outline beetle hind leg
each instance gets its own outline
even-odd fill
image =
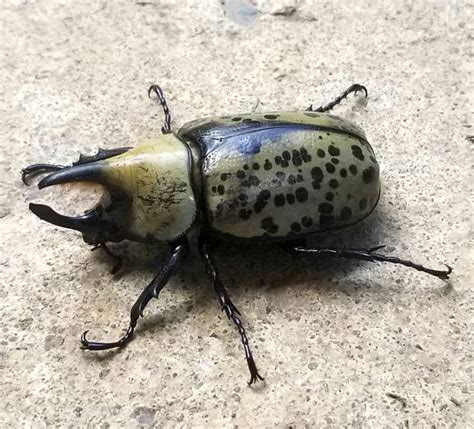
[[[118,341],[110,342],[101,342],[89,341],[87,338],[88,331],[85,331],[81,337],[82,348],[95,351],[116,348],[120,348],[126,345],[132,339],[139,317],[143,317],[143,312],[149,302],[153,298],[158,298],[159,294],[176,270],[182,263],[189,253],[189,244],[184,240],[173,244],[171,253],[167,261],[163,266],[160,271],[144,289],[132,307],[130,314],[130,323],[125,335],[121,337]]]
[[[205,263],[206,270],[210,277],[212,277],[214,289],[218,297],[222,309],[230,320],[235,324],[239,331],[244,349],[247,363],[250,373],[250,379],[248,384],[251,385],[259,380],[265,380],[259,373],[255,363],[246,332],[241,319],[241,314],[232,302],[227,292],[218,272],[214,261],[210,253],[204,240],[201,237],[199,246],[201,255]]]
[[[26,167],[21,170],[23,183],[28,186],[30,185],[30,180],[39,174],[55,172],[70,167],[68,166],[49,164],[33,164]],[[119,147],[121,148],[109,149],[99,149],[96,155],[90,155],[92,156],[80,154],[78,161],[72,163],[72,166],[81,165],[110,158],[114,156],[122,154],[128,151],[132,147]]]
[[[425,267],[420,264],[393,256],[385,255],[375,252],[378,250],[386,246],[378,246],[368,249],[317,248],[295,247],[287,248],[292,252],[310,254],[325,258],[333,258],[354,259],[372,262],[386,262],[405,266],[441,279],[448,279],[452,271],[450,266],[445,264],[447,268],[446,270],[437,270]]]
[[[312,104],[305,110],[308,111],[324,113],[329,111],[333,109],[337,105],[343,101],[350,93],[354,93],[355,95],[359,92],[363,92],[366,99],[368,96],[368,92],[365,86],[358,84],[353,84],[342,93],[330,102],[315,109],[314,109]]]

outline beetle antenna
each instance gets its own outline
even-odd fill
[[[150,99],[152,91],[157,96],[163,109],[165,117],[164,121],[164,125],[162,126],[161,130],[163,134],[167,134],[171,133],[171,115],[165,98],[164,93],[160,86],[156,84],[154,84],[149,87],[148,92],[148,96]]]

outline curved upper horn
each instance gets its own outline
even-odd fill
[[[62,169],[47,176],[39,182],[38,187],[42,189],[49,186],[80,181],[89,181],[105,185],[105,179],[103,174],[104,170],[104,166],[101,161],[91,163],[73,166]]]

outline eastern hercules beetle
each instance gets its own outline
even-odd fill
[[[81,338],[82,347],[89,350],[102,350],[125,346],[131,339],[138,320],[149,301],[156,297],[190,252],[186,236],[192,227],[200,231],[199,250],[223,310],[239,331],[251,377],[249,385],[262,378],[258,372],[239,312],[232,302],[221,280],[209,248],[209,238],[216,235],[237,239],[272,242],[297,253],[308,253],[323,257],[345,258],[401,264],[446,280],[452,270],[433,270],[412,262],[375,252],[381,247],[369,249],[307,248],[304,237],[339,230],[360,222],[374,210],[380,197],[379,167],[372,148],[362,130],[350,122],[327,113],[350,94],[362,91],[367,98],[367,89],[355,83],[331,102],[316,109],[311,106],[304,111],[259,113],[206,118],[187,123],[177,132],[171,131],[171,116],[162,91],[158,85],[150,86],[148,95],[156,94],[164,110],[165,120],[161,135],[133,148],[127,147],[100,151],[94,156],[82,156],[71,166],[35,164],[22,169],[23,181],[39,173],[50,173],[38,183],[39,189],[58,184],[86,181],[102,184],[107,190],[98,205],[81,216],[69,217],[58,214],[48,206],[31,203],[29,208],[38,217],[55,225],[80,231],[86,243],[102,248],[120,263],[120,259],[109,250],[106,243],[127,239],[146,243],[169,242],[171,252],[161,270],[145,288],[131,309],[130,324],[126,334],[117,341],[108,343],[89,341],[84,333]]]

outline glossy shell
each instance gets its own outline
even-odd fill
[[[247,238],[285,240],[345,227],[360,221],[368,215],[377,204],[380,192],[379,167],[371,147],[362,129],[336,116],[315,112],[277,112],[264,114],[251,114],[208,118],[191,122],[183,126],[177,135],[191,145],[197,144],[201,152],[200,162],[202,197],[208,225],[213,231],[239,238]]]

